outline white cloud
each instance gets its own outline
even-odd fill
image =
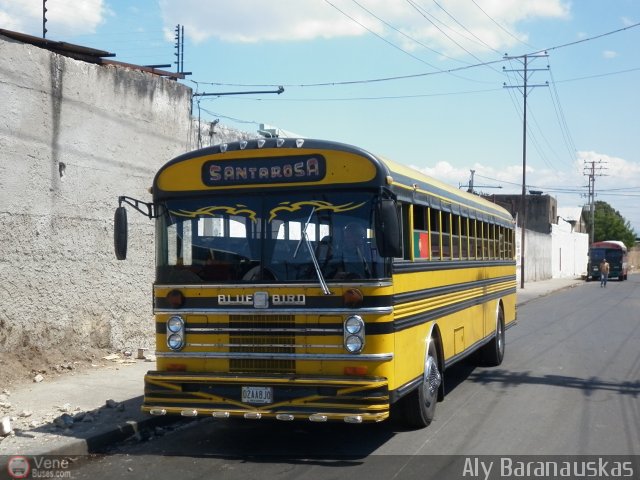
[[[107,12],[103,0],[84,0],[80,1],[68,0],[57,0],[47,2],[47,28],[49,32],[47,36],[60,37],[65,35],[94,33],[96,28],[102,21]],[[0,0],[0,25],[4,28],[38,36],[42,35],[42,0]]]
[[[530,189],[534,187],[556,198],[558,202],[558,207],[578,207],[587,204],[588,180],[584,167],[592,162],[599,162],[596,172],[595,185],[596,200],[605,201],[618,211],[629,222],[636,233],[640,235],[640,211],[637,207],[640,194],[640,162],[632,161],[591,151],[577,152],[577,159],[570,170],[562,171],[546,169],[538,169],[528,166],[526,182]],[[476,163],[468,168],[459,168],[443,160],[431,167],[411,167],[421,172],[455,187],[468,185],[471,169],[475,170],[474,184],[477,190],[487,194],[517,194],[521,193],[522,165],[513,165],[498,169],[494,167]],[[502,189],[488,188],[501,185]]]
[[[434,2],[415,2],[416,9],[408,2],[390,2],[386,0],[360,0],[356,2],[349,0],[272,0],[267,4],[258,0],[236,0],[229,2],[202,2],[198,0],[161,0],[160,4],[166,24],[185,24],[185,34],[198,43],[210,38],[233,42],[298,41],[349,36],[370,35],[361,25],[405,48],[418,49],[424,48],[406,37],[412,37],[431,48],[449,55],[465,55],[457,43],[469,51],[486,51],[487,47],[481,44],[473,35],[496,49],[502,49],[518,43],[514,36],[525,42],[528,34],[518,31],[518,23],[525,20],[529,21],[539,18],[567,18],[570,10],[566,0],[537,0],[533,2],[522,2],[518,0],[505,0],[479,3],[484,12],[466,0],[439,0],[438,5]],[[450,18],[453,17],[474,34],[465,31]],[[397,32],[394,28],[402,31],[404,35]]]
[[[611,59],[617,57],[618,55],[618,53],[614,51],[609,50],[605,50],[604,52],[603,50],[603,58],[607,59]]]
[[[621,20],[623,25],[626,27],[633,25],[637,22],[627,17],[622,17]]]

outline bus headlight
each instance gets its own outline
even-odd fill
[[[172,316],[167,322],[167,330],[173,333],[177,333],[182,331],[184,328],[184,323],[183,319],[179,316]]]
[[[183,319],[179,316],[171,316],[167,322],[167,346],[172,350],[176,351],[181,349],[184,347],[185,343],[184,339],[185,335],[185,324]]]
[[[182,335],[177,334],[173,334],[168,337],[167,342],[168,347],[173,350],[180,350],[184,345],[184,340],[182,336]]]
[[[360,353],[364,347],[365,341],[365,321],[358,315],[351,315],[344,321],[344,348],[350,353]]]
[[[364,345],[363,343],[363,339],[355,335],[349,335],[345,340],[344,344],[346,349],[351,353],[359,353],[362,349]]]
[[[349,316],[345,322],[344,327],[346,332],[350,334],[357,334],[361,332],[364,328],[364,321],[359,315]]]

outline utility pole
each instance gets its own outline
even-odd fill
[[[501,190],[502,186],[478,185],[474,185],[475,170],[471,169],[470,170],[470,177],[469,184],[467,185],[461,185],[460,183],[458,188],[467,187],[467,192],[475,194],[476,192],[475,193],[474,187],[481,188],[496,188]]]
[[[589,190],[588,194],[590,209],[590,239],[589,243],[590,245],[594,243],[595,214],[595,176],[604,176],[604,173],[602,173],[605,169],[606,162],[602,162],[602,160],[588,162],[585,160],[584,170],[589,179],[589,184],[588,186]]]
[[[525,245],[526,207],[526,142],[527,120],[527,97],[530,89],[543,86],[548,86],[548,81],[543,84],[528,84],[530,72],[544,70],[548,70],[549,66],[545,69],[532,69],[528,67],[529,59],[545,58],[549,55],[545,52],[544,54],[535,54],[512,57],[505,55],[504,60],[517,60],[521,62],[524,68],[517,70],[507,70],[503,67],[503,72],[516,72],[520,74],[523,81],[523,85],[511,85],[503,84],[503,88],[518,88],[523,95],[524,106],[523,107],[523,157],[522,180],[522,188],[520,212],[521,222],[521,277],[520,288],[524,289],[525,267]]]

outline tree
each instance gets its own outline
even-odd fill
[[[623,242],[630,250],[634,245],[636,236],[629,222],[625,220],[623,216],[606,202],[602,201],[596,201],[594,208],[594,242],[610,240],[618,240]],[[591,231],[591,219],[588,210],[584,212],[585,221],[588,231]]]

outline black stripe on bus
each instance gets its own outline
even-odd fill
[[[410,273],[434,271],[440,271],[475,268],[507,266],[515,266],[514,260],[461,260],[428,260],[407,261],[395,261],[393,264],[393,270],[394,274]]]
[[[320,296],[307,296],[305,305],[279,305],[273,308],[286,308],[288,311],[293,310],[302,314],[307,310],[340,309],[346,308],[342,296],[332,296],[328,297]],[[197,309],[204,309],[223,308],[227,311],[238,310],[245,310],[253,305],[219,305],[217,295],[210,297],[185,297],[184,305],[180,308]],[[358,308],[372,308],[387,307],[391,305],[392,299],[391,295],[365,295],[362,303]],[[158,296],[155,299],[155,309],[173,309],[166,297]],[[255,314],[259,314],[258,309]],[[178,309],[175,313],[179,313]]]
[[[474,299],[467,300],[450,305],[425,312],[409,316],[399,320],[394,321],[394,326],[395,332],[397,332],[423,324],[441,317],[447,316],[472,307],[483,304],[489,301],[501,298],[506,295],[514,294],[516,291],[515,287],[509,289],[500,291]]]
[[[389,322],[374,322],[366,324],[366,335],[382,335],[397,332],[420,325],[444,316],[450,315],[474,306],[480,305],[489,301],[501,298],[506,295],[514,294],[516,291],[515,287],[488,294],[474,299],[467,300]],[[251,328],[250,323],[234,323],[233,327],[226,323],[190,323],[186,324],[187,329],[200,328],[219,328],[221,332],[189,332],[193,334],[219,334],[231,333],[239,336],[252,334],[252,332],[230,332],[225,330],[230,328]],[[344,327],[342,323],[322,323],[314,326],[314,328],[330,330],[340,330]],[[341,335],[337,332],[316,331],[312,332],[300,332],[299,335],[312,336]],[[167,331],[165,322],[156,322],[156,333],[164,335]],[[282,332],[269,332],[268,326],[265,325],[264,336],[277,335]],[[425,296],[419,298],[429,298],[429,290],[424,291]],[[276,325],[273,330],[278,330]]]
[[[425,289],[421,290],[408,292],[394,295],[393,300],[395,306],[403,303],[425,299],[445,295],[476,288],[485,287],[505,282],[517,280],[515,275],[509,275],[507,276],[499,277],[481,280]]]

